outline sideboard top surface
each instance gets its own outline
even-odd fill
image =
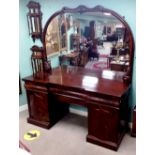
[[[122,79],[122,78],[125,73],[123,72],[114,71],[106,70],[103,71],[86,69],[81,67],[69,66],[63,66],[53,69],[52,74],[44,73],[40,72],[34,76],[33,75],[25,78],[22,80],[26,81],[48,85],[53,85],[61,87],[66,87],[72,89],[79,89],[77,90],[92,92],[111,96],[120,97],[128,90],[129,86],[129,85],[124,83]]]

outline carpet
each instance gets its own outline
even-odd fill
[[[91,143],[86,142],[86,137],[88,133],[88,118],[84,116],[77,115],[72,113],[70,113],[67,115],[51,128],[47,130],[31,124],[27,123],[28,112],[27,110],[19,113],[19,139],[31,150],[31,154],[34,155],[136,155],[136,139],[132,137],[128,134],[126,134],[117,152],[108,149]],[[37,139],[33,141],[24,141],[23,136],[27,131],[31,130],[35,130],[33,129],[38,130],[41,132],[41,136]]]
[[[108,69],[107,58],[108,55],[103,54],[103,55],[100,56],[98,61],[89,61],[85,66],[85,68],[90,69],[94,69],[101,70]]]
[[[110,55],[108,54],[100,54],[100,56],[98,57],[102,58],[106,58]]]
[[[97,62],[95,63],[94,63],[92,67],[94,68],[92,69],[98,69],[102,70],[107,69],[107,62]]]

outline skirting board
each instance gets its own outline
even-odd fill
[[[79,115],[87,117],[88,116],[88,112],[87,111],[83,111],[72,108],[69,108],[70,113],[78,114]],[[21,112],[28,109],[28,108],[27,104],[23,105],[19,107],[19,112]],[[129,122],[128,125],[131,132],[132,126],[132,122]]]
[[[128,122],[128,126],[131,133],[133,124],[132,122]]]
[[[25,104],[19,107],[19,112],[21,112],[27,110],[28,108],[27,104]]]
[[[73,108],[69,108],[69,111],[72,113],[77,114],[83,116],[88,116],[88,113],[85,111],[78,110]],[[28,108],[27,104],[23,105],[19,107],[19,112],[21,112],[28,109]]]
[[[86,111],[78,110],[73,108],[69,108],[70,113],[78,114],[79,115],[88,117],[86,116],[88,116],[88,112]]]

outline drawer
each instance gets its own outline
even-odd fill
[[[87,106],[87,101],[86,100],[75,96],[67,95],[57,93],[53,93],[49,96],[52,96],[52,100],[57,102],[57,101],[61,103],[68,103],[75,104],[83,106]]]
[[[46,86],[33,83],[28,82],[28,84],[26,81],[25,86],[26,90],[28,90],[40,92],[47,92],[47,90],[48,90]]]
[[[86,99],[87,98],[87,94],[85,94],[82,92],[75,91],[62,89],[54,88],[49,88],[49,91],[53,94],[59,95],[66,96],[73,98],[77,98]]]

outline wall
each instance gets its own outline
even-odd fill
[[[63,7],[66,6],[74,8],[80,5],[85,5],[89,7],[93,7],[97,5],[101,5],[105,7],[113,10],[120,14],[121,16],[125,16],[125,19],[131,28],[134,38],[136,38],[136,4],[135,0],[117,0],[119,1],[113,0],[91,0],[87,1],[79,0],[78,1],[74,0],[43,0],[34,0],[37,1],[41,4],[41,9],[43,13],[43,17],[42,22],[44,27],[46,22],[51,15],[55,12],[59,10]],[[32,74],[32,72],[30,62],[30,57],[31,53],[30,48],[33,44],[32,40],[28,34],[27,20],[26,17],[28,10],[26,6],[29,1],[27,0],[20,0],[19,7],[19,25],[20,29],[19,52],[19,56],[20,60],[19,61],[20,67],[19,67],[21,78]],[[134,63],[133,78],[132,85],[129,103],[130,101],[130,107],[131,107],[135,104],[136,100],[136,85],[135,87],[136,79],[135,81],[136,73],[136,69],[135,64],[136,60],[134,58]],[[27,103],[26,99],[24,89],[22,85],[23,94],[20,97],[19,104],[22,105]],[[52,67],[56,67],[58,64],[58,57],[56,56],[52,58]],[[38,41],[34,44],[40,45],[42,44]],[[136,44],[136,39],[135,42]]]

